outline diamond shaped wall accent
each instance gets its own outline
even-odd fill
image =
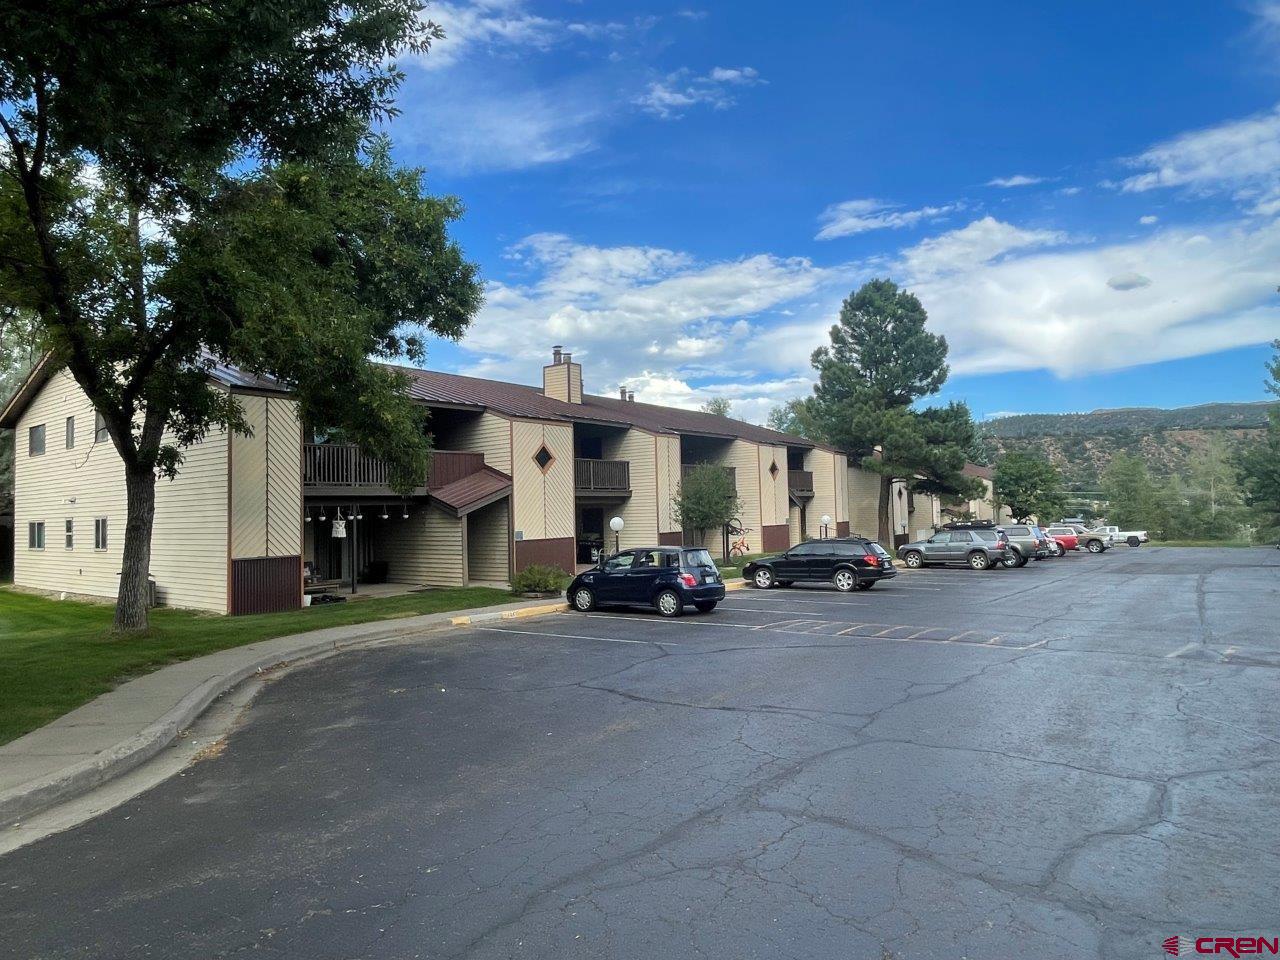
[[[549,466],[554,462],[555,458],[544,443],[535,453],[533,458],[541,470],[545,473]]]
[[[773,460],[769,468],[769,471],[772,477],[776,478],[779,472],[779,468],[775,460]]]

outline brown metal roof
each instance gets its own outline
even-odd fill
[[[422,403],[489,409],[508,416],[635,426],[656,433],[702,435],[727,438],[738,438],[758,443],[812,448],[822,446],[809,440],[731,418],[697,411],[584,394],[580,405],[548,398],[538,387],[426,370],[393,364],[384,365],[408,376],[410,397]],[[50,363],[42,360],[0,413],[0,426],[13,427],[27,405],[56,369]],[[229,364],[215,363],[210,372],[211,378],[234,389],[286,392],[288,388],[276,379],[253,374]]]
[[[438,403],[486,408],[509,416],[607,423],[636,427],[658,433],[687,433],[729,438],[739,438],[759,443],[808,447],[818,446],[811,441],[731,418],[695,411],[585,394],[580,405],[546,397],[538,387],[393,365],[389,365],[409,378],[409,394],[415,399],[426,404]]]
[[[965,476],[982,478],[988,480],[993,480],[993,472],[991,468],[972,463],[966,463],[961,472]]]
[[[512,482],[510,477],[492,467],[486,466],[480,470],[438,489],[430,490],[431,497],[456,515],[460,516],[500,499],[510,493]]]

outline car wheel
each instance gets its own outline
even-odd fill
[[[973,569],[981,571],[986,569],[991,565],[989,556],[982,552],[975,552],[969,556],[969,564]]]
[[[760,568],[755,573],[753,577],[753,582],[756,587],[760,589],[769,589],[774,586],[774,576],[771,570],[767,568]]]
[[[1090,540],[1087,544],[1087,549],[1090,553],[1099,554],[1104,551],[1105,547],[1099,540]]]
[[[1055,542],[1051,548],[1051,552],[1054,557],[1061,557],[1065,555],[1065,548],[1060,544]]]
[[[596,608],[596,600],[592,591],[585,587],[581,587],[574,591],[572,601],[574,608],[580,612],[590,612]]]
[[[1020,568],[1025,566],[1029,562],[1027,557],[1025,555],[1017,554],[1016,557],[1016,567]]]
[[[701,602],[696,602],[694,606],[699,613],[708,613],[714,610],[717,605],[717,601],[699,601]]]
[[[1127,544],[1132,547],[1137,547],[1141,545],[1141,540],[1136,536],[1131,536],[1127,538]]]
[[[871,589],[874,585],[876,581],[859,581],[856,586],[857,590],[863,591]]]
[[[664,590],[655,598],[654,605],[660,614],[665,617],[672,618],[680,616],[683,610],[683,603],[678,594],[671,590]]]
[[[920,569],[923,565],[923,555],[917,551],[908,551],[903,558],[904,562],[909,569]]]
[[[840,569],[835,572],[832,578],[833,584],[838,591],[843,592],[851,592],[857,585],[857,577],[853,572],[847,569]]]

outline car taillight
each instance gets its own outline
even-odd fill
[[[687,587],[693,587],[697,586],[698,582],[696,577],[689,573],[681,573],[679,576],[680,581]]]
[[[873,567],[878,567],[880,564],[879,558],[874,555],[864,555],[861,559],[864,564]]]

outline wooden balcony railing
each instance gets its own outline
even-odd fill
[[[630,491],[629,461],[577,458],[575,462],[575,488],[580,491]]]
[[[366,491],[379,492],[390,489],[390,469],[384,461],[364,454],[353,444],[304,444],[303,457],[303,488],[346,488],[354,492]],[[422,486],[438,489],[480,470],[484,465],[484,454],[478,452],[437,450],[432,453],[427,476]]]
[[[788,470],[788,484],[791,491],[798,493],[810,494],[814,492],[813,477],[812,471],[800,470]]]
[[[710,465],[703,463],[681,463],[681,474],[682,478],[697,468]],[[727,473],[736,486],[736,468],[732,466],[718,465],[714,465]]]

